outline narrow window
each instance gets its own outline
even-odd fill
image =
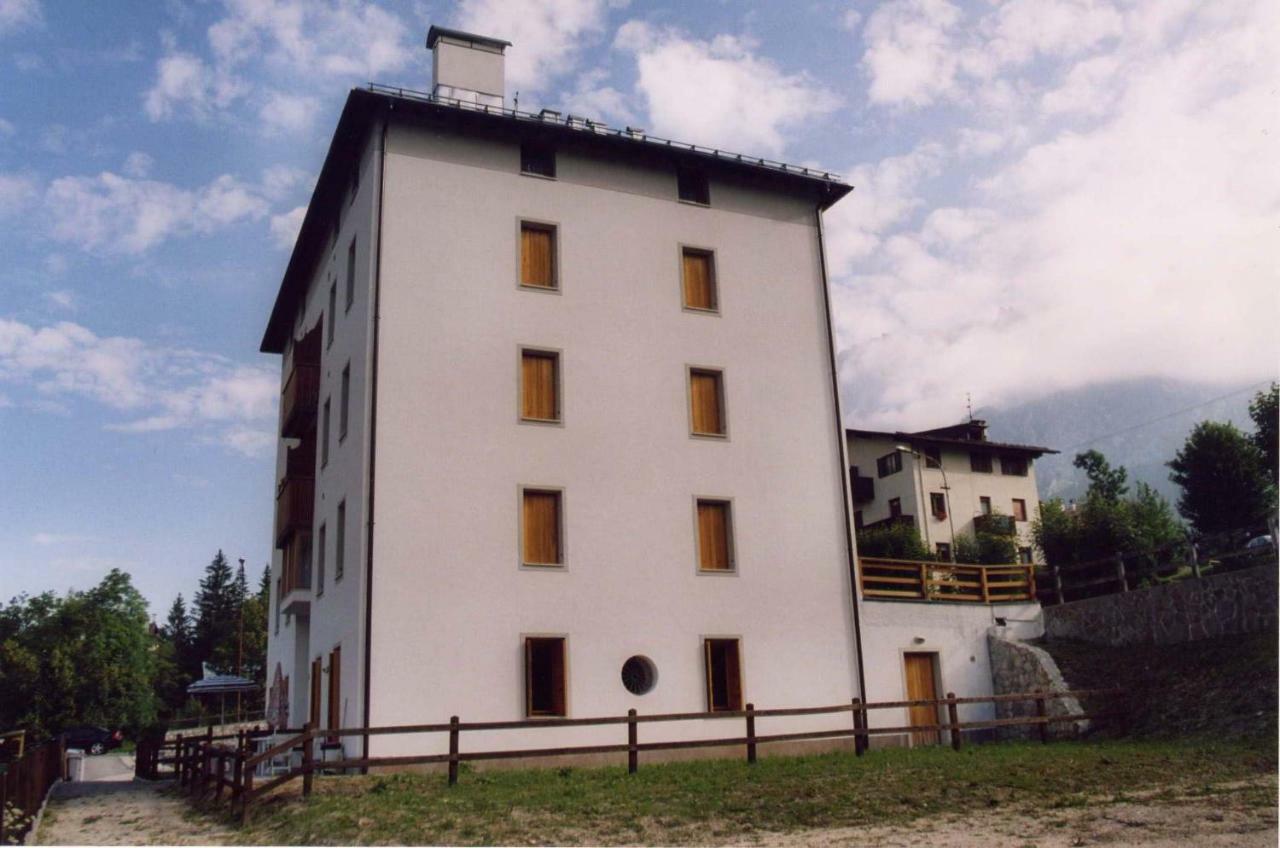
[[[1016,498],[1012,500],[1012,510],[1014,521],[1027,522],[1027,504],[1025,499],[1018,499]]]
[[[336,646],[329,654],[329,667],[327,725],[329,730],[338,730],[341,726],[341,646]],[[329,735],[327,742],[335,743],[340,741],[340,737],[336,735]]]
[[[1025,457],[1002,456],[1000,461],[1002,474],[1008,476],[1022,476],[1024,477],[1028,475],[1028,463]]]
[[[554,148],[549,145],[533,142],[523,142],[521,146],[521,173],[551,178],[556,178],[556,161]]]
[[[331,345],[333,341],[335,333],[336,313],[336,281],[331,284],[329,291],[328,298],[327,329],[327,345]]]
[[[683,168],[677,170],[677,183],[679,200],[702,205],[709,205],[710,201],[709,194],[709,182],[706,175],[697,171]]]
[[[922,452],[925,458],[926,468],[935,469],[939,469],[942,467],[941,462],[941,452],[939,447],[925,447]]]
[[[551,226],[522,222],[521,227],[521,256],[520,281],[522,286],[550,290],[555,290],[557,286],[555,260],[555,228]]]
[[[682,251],[682,270],[684,301],[684,306],[689,309],[708,311],[716,311],[718,307],[718,295],[713,254],[708,251],[685,248]]]
[[[944,493],[930,493],[931,512],[935,518],[941,520],[947,517],[946,501]]]
[[[726,436],[726,423],[724,411],[723,373],[717,370],[703,369],[690,369],[689,375],[691,430],[693,434],[705,436]]]
[[[326,538],[327,536],[326,525],[321,524],[318,533],[318,549],[316,557],[317,567],[317,595],[323,595],[325,586],[326,556],[327,549]]]
[[[902,515],[901,500],[900,498],[891,498],[888,503],[890,515],[890,518],[897,518]]]
[[[882,478],[901,471],[902,467],[902,457],[900,451],[895,451],[877,459],[877,472],[879,477]]]
[[[526,717],[547,716],[566,716],[566,706],[565,639],[560,637],[527,637],[525,641]]]
[[[742,709],[742,695],[740,649],[739,639],[704,639],[704,650],[708,711],[713,712],[737,711]]]
[[[937,559],[943,562],[948,562],[952,560],[951,549],[951,545],[948,543],[936,543]]]
[[[974,451],[970,453],[970,459],[971,471],[978,473],[992,473],[992,454],[985,452]]]
[[[559,355],[555,352],[524,349],[521,353],[521,416],[522,420],[555,422],[560,420],[559,385]]]
[[[356,240],[354,236],[347,251],[346,276],[345,305],[346,311],[349,311],[354,301],[355,293],[356,255]]]
[[[349,361],[341,374],[340,393],[339,426],[339,442],[345,439],[348,430],[350,395],[350,377],[351,367]]]
[[[331,399],[327,397],[323,406],[321,428],[321,467],[323,468],[327,466],[329,458],[329,444],[331,409]]]
[[[979,498],[980,504],[980,511],[983,516],[992,515],[992,502],[990,497],[986,496],[982,496]]]
[[[696,503],[699,570],[726,572],[734,569],[730,504],[727,500],[698,499]]]
[[[335,559],[335,582],[342,579],[344,573],[345,559],[345,538],[346,508],[345,499],[338,504],[336,518]]]
[[[522,494],[522,561],[524,565],[550,566],[563,564],[561,539],[562,523],[561,509],[562,499],[560,491],[550,490],[525,489]]]

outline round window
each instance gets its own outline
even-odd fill
[[[638,695],[646,694],[653,689],[657,681],[657,669],[651,660],[645,656],[637,655],[629,658],[622,667],[621,678],[626,689],[633,694]]]

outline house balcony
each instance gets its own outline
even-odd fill
[[[318,410],[320,375],[319,364],[295,363],[283,389],[281,403],[281,435],[285,438],[301,438],[309,431],[314,429]]]
[[[287,549],[291,538],[296,534],[304,532],[309,535],[314,517],[314,501],[315,491],[314,478],[309,476],[286,476],[280,483],[277,495],[276,514],[276,547]]]
[[[865,557],[859,557],[858,564],[859,581],[863,597],[868,600],[982,604],[1035,602],[1036,598],[1035,566],[1030,564],[986,565],[972,565]]]
[[[310,529],[292,535],[285,544],[283,550],[279,606],[283,613],[303,617],[308,616],[312,597],[312,578]]]
[[[851,472],[852,493],[854,504],[859,505],[872,502],[875,498],[875,491],[874,478],[860,475],[855,472]]]
[[[910,514],[901,514],[876,521],[864,524],[862,529],[865,530],[888,528],[898,525],[912,527],[916,527],[914,516]]]
[[[1011,536],[1016,535],[1016,524],[1012,515],[992,514],[975,516],[974,521],[975,532],[996,535]]]

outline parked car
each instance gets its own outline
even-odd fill
[[[109,750],[119,747],[124,741],[123,733],[119,730],[111,731],[104,728],[93,726],[82,726],[65,730],[62,735],[65,739],[67,748],[74,748],[81,749],[92,755],[102,754]]]
[[[1245,546],[1246,550],[1256,551],[1259,550],[1269,550],[1274,548],[1274,541],[1272,536],[1268,534],[1258,536],[1248,541]]]

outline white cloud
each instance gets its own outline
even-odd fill
[[[263,170],[261,181],[262,194],[272,200],[280,200],[296,187],[308,179],[308,173],[299,168],[283,165],[274,165]]]
[[[120,432],[145,433],[186,427],[242,453],[263,452],[270,443],[251,434],[270,432],[278,395],[278,375],[270,368],[235,364],[222,357],[194,351],[154,346],[135,338],[99,336],[82,325],[66,321],[38,328],[15,320],[0,318],[0,381],[25,391],[21,404],[34,411],[68,411],[68,401],[80,398],[102,405],[111,417],[103,426]]]
[[[614,45],[635,55],[638,73],[637,90],[645,101],[654,133],[700,144],[771,156],[784,154],[787,132],[801,123],[830,112],[839,105],[838,97],[802,74],[787,74],[769,60],[755,55],[752,41],[724,34],[708,42],[690,38],[672,29],[659,30],[639,21],[630,21],[619,29]]]
[[[145,111],[150,118],[157,121],[171,117],[180,107],[185,107],[195,116],[204,118],[216,111],[225,108],[247,91],[246,84],[225,72],[212,68],[196,55],[184,52],[172,52],[157,61],[156,81],[144,96]]]
[[[619,125],[636,125],[636,116],[630,105],[626,94],[606,84],[607,73],[602,68],[582,73],[575,82],[574,88],[561,96],[559,107],[564,113],[578,115]]]
[[[77,307],[77,300],[73,291],[64,289],[47,292],[46,297],[50,304],[60,309],[68,311],[74,311]]]
[[[893,103],[920,106],[925,105],[954,88],[958,64],[957,50],[953,42],[953,33],[961,17],[960,9],[946,0],[892,0],[877,7],[864,26],[863,39],[867,46],[862,62],[871,77],[868,96],[872,103]]]
[[[41,5],[38,0],[0,0],[0,35],[5,35],[27,27],[40,24],[43,20]]]
[[[259,118],[268,131],[277,132],[295,132],[307,129],[311,126],[320,106],[320,100],[315,97],[295,95],[279,91],[272,91],[267,93],[264,101],[259,110]]]
[[[513,4],[506,0],[460,0],[456,24],[461,29],[510,41],[512,45],[506,52],[505,65],[506,83],[509,95],[515,92],[540,92],[548,90],[556,80],[576,67],[583,46],[602,32],[609,4],[602,0],[530,0]]]
[[[12,122],[3,118],[0,118],[0,136],[12,136],[16,134],[16,127]]]
[[[32,543],[41,546],[47,546],[62,545],[70,543],[78,543],[89,541],[89,537],[80,534],[37,532],[31,536]]]
[[[27,174],[0,172],[0,215],[7,215],[16,213],[27,207],[39,195],[39,186],[35,178]]]
[[[129,154],[122,166],[122,170],[127,176],[135,178],[144,178],[149,175],[154,165],[154,159],[149,155],[140,151],[135,151]]]
[[[307,210],[307,206],[299,206],[286,213],[272,216],[270,223],[270,231],[277,245],[282,248],[289,249],[293,247],[305,216]]]

